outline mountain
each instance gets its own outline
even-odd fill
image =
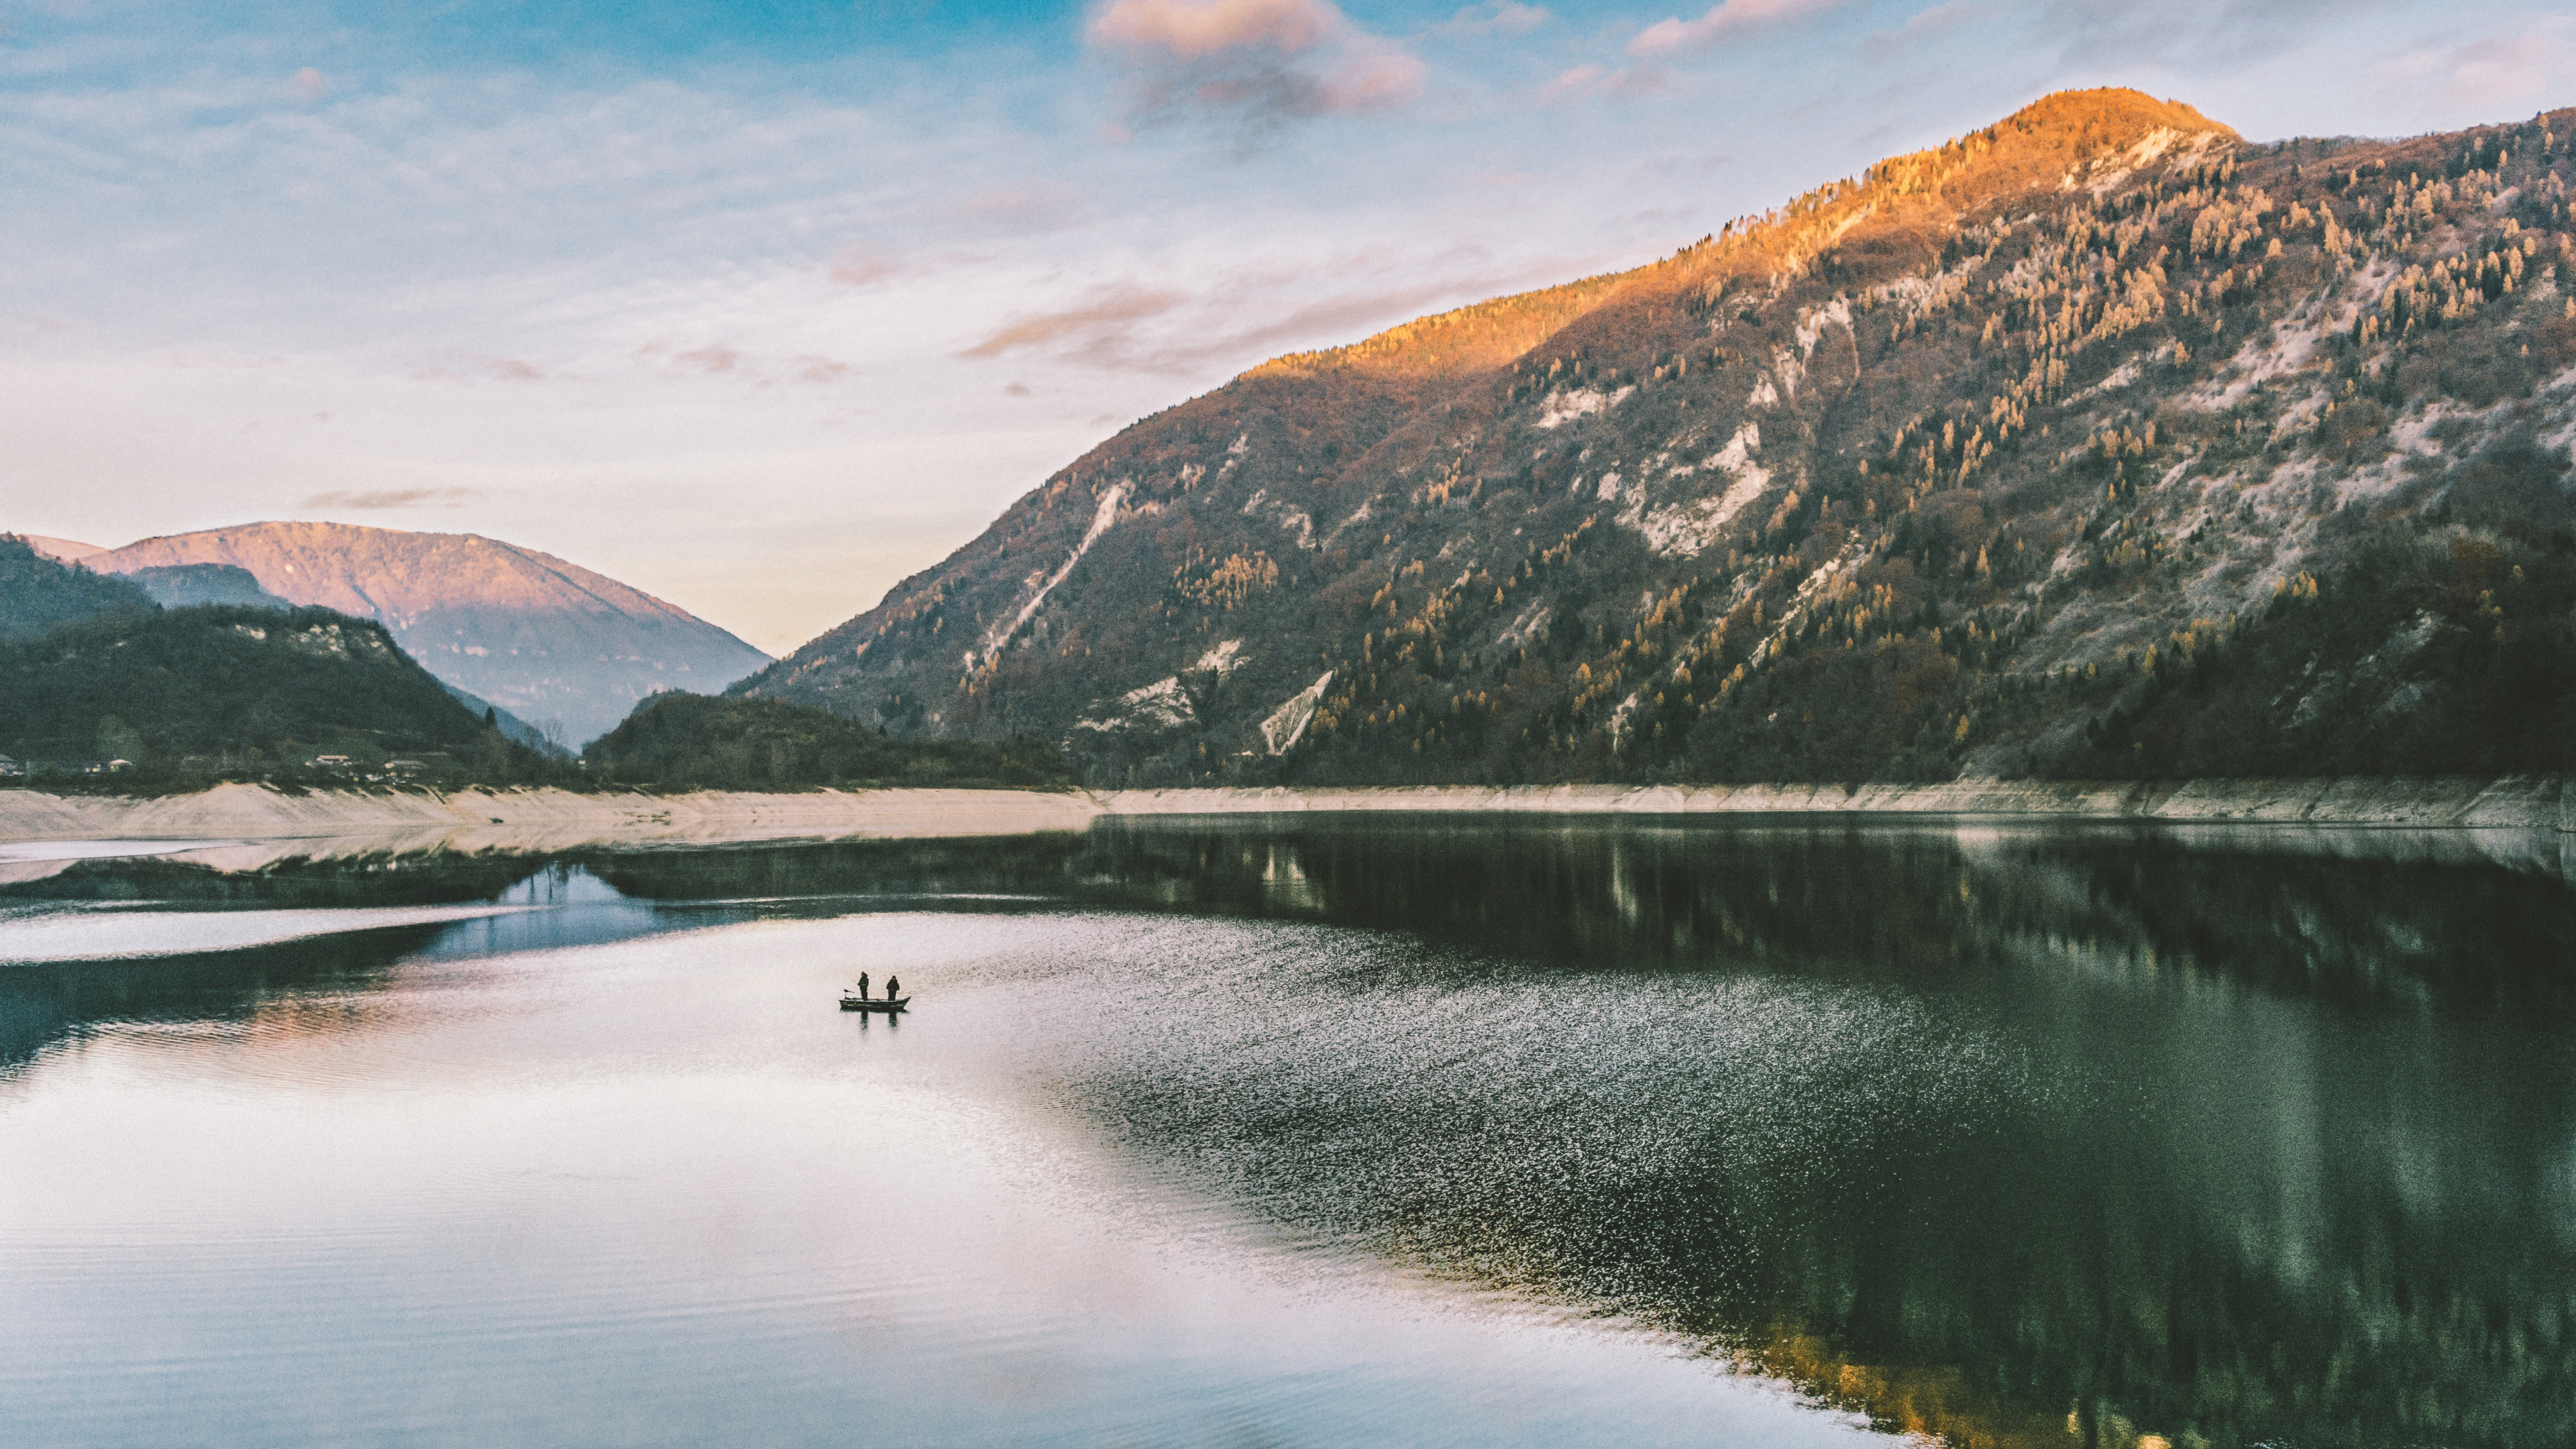
[[[437,677],[574,742],[603,734],[647,694],[676,687],[711,693],[767,663],[769,657],[725,631],[650,595],[543,553],[475,535],[420,533],[325,523],[270,522],[140,541],[84,560],[100,572],[131,574],[144,569],[216,564],[243,568],[267,591],[290,602],[380,620],[407,652]]]
[[[261,608],[290,608],[294,605],[262,588],[255,576],[238,566],[222,564],[192,564],[138,568],[121,575],[144,589],[155,602],[167,608],[214,604]]]
[[[1117,434],[1016,502],[978,539],[736,690],[819,705],[892,730],[995,739],[1026,731],[1068,744],[1093,783],[1904,779],[2517,770],[2575,765],[2576,603],[2576,295],[2565,180],[2576,113],[2411,140],[2254,143],[2183,105],[2108,89],[2055,95],[1950,144],[1885,161],[1637,269],[1417,320],[1349,347],[1280,358]]]
[[[110,611],[151,612],[156,606],[144,589],[126,580],[99,576],[86,569],[63,564],[41,550],[36,541],[23,536],[0,534],[0,640],[28,638],[67,622]]]
[[[38,535],[16,535],[32,546],[37,553],[60,562],[77,562],[90,556],[109,551],[100,546]]]
[[[397,755],[420,759],[404,778],[451,783],[470,777],[497,784],[532,779],[545,771],[537,753],[513,746],[402,652],[382,625],[326,610],[213,605],[163,610],[135,583],[41,555],[25,538],[0,535],[0,750],[17,762],[75,772],[116,758],[130,762],[131,778],[197,783],[223,774],[308,779],[307,760],[323,753],[349,756],[361,769]]]

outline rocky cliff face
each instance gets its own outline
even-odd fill
[[[711,693],[767,663],[769,657],[725,631],[649,595],[546,554],[474,535],[418,533],[322,523],[267,523],[146,540],[85,558],[84,566],[108,574],[197,565],[229,565],[246,571],[268,592],[299,605],[317,605],[383,622],[403,649],[441,680],[533,722],[557,721],[573,746],[610,729],[642,696],[668,687]]]
[[[1349,348],[1279,359],[1119,434],[1025,497],[952,558],[738,688],[825,705],[893,729],[991,736],[1031,730],[1069,743],[1097,783],[1933,779],[1962,775],[2284,774],[2553,768],[2568,764],[2576,531],[2567,445],[2576,435],[2576,279],[2563,181],[2576,114],[2403,142],[2299,141],[2258,147],[2185,107],[2111,90],[2054,96],[1949,146],[1889,160],[1635,271],[1420,320]]]

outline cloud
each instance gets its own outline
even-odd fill
[[[288,88],[296,94],[309,99],[317,99],[328,93],[330,87],[328,81],[318,69],[308,66],[296,71],[289,79]]]
[[[1127,350],[1137,323],[1170,311],[1186,300],[1180,293],[1123,287],[1107,291],[1086,306],[1027,316],[1004,327],[958,354],[962,358],[987,359],[1026,349],[1050,349],[1112,366]]]
[[[2065,45],[2063,58],[2070,63],[2144,64],[2162,63],[2232,71],[2290,51],[2314,41],[2321,29],[2358,25],[2369,10],[2384,8],[2370,0],[2171,0],[2144,6],[2125,0],[2062,0],[2048,9],[2045,33]]]
[[[2576,23],[2562,17],[2542,18],[2518,35],[2486,37],[2449,47],[2419,46],[2400,53],[2372,68],[2391,94],[2436,95],[2463,105],[2480,105],[2499,117],[2564,103],[2565,78],[2576,69]]]
[[[469,487],[415,488],[365,491],[331,490],[314,494],[299,504],[302,511],[379,511],[433,507],[458,508],[483,496],[483,490]]]
[[[1032,395],[1032,389],[1023,383],[1015,381],[1006,385],[1003,389],[1004,395],[1014,397],[1027,397]]]
[[[1421,62],[1393,41],[1358,29],[1328,0],[1113,0],[1088,26],[1089,41],[1128,71],[1134,119],[1148,124],[1217,119],[1256,134],[1300,118],[1401,108],[1420,95],[1424,71]]]
[[[1354,275],[1390,275],[1387,258],[1350,253],[1279,269],[1250,269],[1212,278],[1188,294],[1129,285],[1104,289],[1080,307],[1017,318],[957,356],[979,360],[1024,353],[1096,371],[1191,377],[1213,366],[1239,368],[1284,351],[1336,345],[1437,308],[1559,279],[1573,268],[1561,259],[1530,267],[1496,268],[1478,246],[1393,267],[1390,286],[1351,287]],[[1005,385],[1005,396],[1028,396],[1025,381]]]
[[[742,360],[742,355],[735,349],[723,345],[711,344],[686,352],[675,354],[672,360],[676,363],[691,366],[710,374],[731,373]]]
[[[854,374],[857,370],[850,365],[825,356],[809,354],[796,356],[793,361],[798,367],[797,377],[803,382],[828,383],[840,381]]]
[[[1644,29],[1627,46],[1628,53],[1638,56],[1666,55],[1704,48],[1730,32],[1837,7],[1848,0],[1722,0],[1695,20],[1668,18]]]
[[[1071,223],[1083,200],[1081,191],[1062,182],[1041,181],[993,188],[963,197],[950,205],[949,210],[963,221],[997,224],[1020,231],[1052,231]]]
[[[1544,7],[1516,3],[1512,0],[1485,0],[1485,3],[1469,5],[1458,10],[1449,20],[1434,28],[1432,33],[1453,36],[1479,36],[1491,34],[1523,34],[1535,29],[1552,17]]]
[[[1094,43],[1137,50],[1161,50],[1183,60],[1195,60],[1236,49],[1268,47],[1292,55],[1319,45],[1344,28],[1347,22],[1328,0],[1116,0],[1093,20],[1090,31]]]
[[[1590,96],[1620,96],[1648,94],[1662,89],[1666,80],[1663,73],[1650,67],[1630,67],[1608,68],[1595,64],[1581,64],[1563,72],[1540,89],[1539,97],[1541,104],[1553,104],[1562,100]]]
[[[833,282],[854,287],[862,287],[898,274],[902,269],[901,264],[887,259],[855,254],[846,254],[832,262],[828,275]]]
[[[543,380],[549,375],[534,364],[520,358],[476,353],[450,353],[435,364],[426,364],[412,371],[408,376],[419,381],[440,381],[464,378],[486,378],[515,382]]]

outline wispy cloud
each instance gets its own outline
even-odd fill
[[[1128,71],[1134,117],[1147,124],[1214,120],[1256,134],[1291,121],[1327,115],[1401,108],[1420,95],[1425,70],[1421,62],[1395,41],[1359,29],[1329,0],[1114,0],[1089,22],[1088,40]]]
[[[520,358],[485,354],[448,354],[441,362],[415,367],[409,375],[416,381],[449,381],[463,379],[486,379],[513,382],[539,381],[547,378],[547,373],[535,364]]]
[[[1083,199],[1079,189],[1060,181],[1032,181],[986,189],[961,197],[948,207],[951,215],[968,222],[996,225],[1014,231],[1048,231],[1062,228],[1077,218]]]
[[[1460,8],[1450,19],[1433,28],[1433,34],[1453,36],[1516,35],[1527,33],[1546,23],[1552,16],[1544,7],[1516,3],[1512,0],[1487,0]]]
[[[2233,69],[2253,64],[2310,42],[2319,30],[2345,28],[2364,21],[2369,11],[2388,8],[2384,0],[2170,0],[2144,5],[2127,0],[2064,0],[2047,8],[2045,33],[2062,42],[2066,61],[2087,64],[2176,64]]]
[[[365,491],[333,490],[316,493],[304,499],[298,507],[305,511],[382,511],[429,508],[460,508],[483,497],[483,490],[469,487],[442,487],[438,488],[409,488]]]
[[[903,270],[902,264],[886,258],[850,253],[833,260],[828,273],[831,280],[844,286],[864,287],[897,275]]]
[[[1630,54],[1640,56],[1668,55],[1704,48],[1732,32],[1838,7],[1849,0],[1723,0],[1695,19],[1668,18],[1647,27],[1632,39],[1627,48]]]
[[[2491,106],[2500,119],[2525,109],[2562,105],[2567,101],[2567,78],[2576,72],[2576,21],[2563,17],[2534,17],[2518,35],[2484,37],[2455,45],[2414,47],[2373,68],[2390,90],[2442,95],[2458,103]]]
[[[1212,279],[1195,294],[1130,286],[1106,290],[1081,307],[1020,317],[958,355],[979,361],[1018,353],[1093,370],[1181,376],[1199,375],[1212,366],[1243,367],[1284,351],[1342,344],[1436,308],[1554,280],[1570,268],[1563,263],[1526,269],[1500,267],[1471,247],[1449,257],[1416,260],[1418,268],[1381,268],[1364,257],[1335,258],[1310,267],[1242,272]],[[1347,286],[1352,274],[1389,275],[1396,279],[1376,286]],[[1006,385],[1006,395],[1025,396],[1024,383]]]
[[[1138,324],[1179,307],[1187,298],[1179,292],[1121,287],[1106,292],[1080,307],[1025,316],[999,329],[958,354],[965,359],[988,359],[1027,349],[1045,350],[1113,366],[1128,350]]]
[[[1567,69],[1540,88],[1539,99],[1543,105],[1581,97],[1643,95],[1663,89],[1666,77],[1660,70],[1647,66],[1613,68],[1587,63]]]

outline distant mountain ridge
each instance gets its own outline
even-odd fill
[[[14,535],[23,539],[40,555],[66,563],[77,562],[90,556],[109,551],[101,546],[39,535]]]
[[[189,566],[225,565],[247,571],[261,588],[294,604],[325,607],[382,622],[402,648],[438,678],[533,723],[557,722],[573,747],[612,728],[641,698],[676,687],[710,694],[767,663],[768,656],[727,632],[651,595],[550,555],[477,535],[409,532],[330,523],[269,522],[145,540],[82,558],[83,566],[111,575]]]
[[[2576,113],[2403,141],[2305,140],[2258,146],[2186,106],[2119,90],[2057,94],[1946,146],[1888,160],[1632,271],[1426,317],[1351,346],[1278,359],[1123,431],[1050,478],[949,559],[735,689],[820,705],[900,732],[1064,740],[1097,784],[1946,779],[1952,776],[2375,773],[2557,769],[2576,762],[2576,467],[2576,244],[2566,196]]]
[[[369,774],[379,780],[456,783],[469,775],[494,784],[532,779],[549,768],[534,751],[518,748],[398,648],[382,624],[323,609],[193,602],[165,609],[135,581],[97,573],[39,552],[23,537],[0,534],[0,753],[10,757],[0,776],[37,771],[54,780],[108,772],[124,783],[187,784],[226,778],[340,779]]]

